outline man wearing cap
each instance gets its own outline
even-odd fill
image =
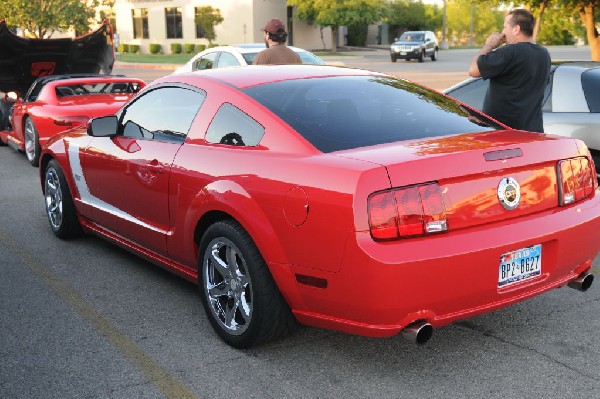
[[[279,65],[288,64],[300,64],[301,62],[300,58],[297,53],[287,47],[285,43],[287,38],[287,33],[284,24],[278,19],[271,19],[264,27],[262,30],[265,34],[265,43],[267,48],[259,53],[255,58],[253,62],[254,65],[267,64],[275,64]]]

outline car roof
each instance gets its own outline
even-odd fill
[[[332,66],[296,64],[297,65],[262,65],[244,66],[229,68],[219,68],[192,72],[176,75],[168,75],[155,81],[156,83],[177,82],[192,84],[200,78],[207,78],[220,81],[226,84],[240,89],[279,81],[340,76],[390,76],[385,74],[366,70]]]
[[[266,49],[266,45],[263,43],[246,43],[242,44],[236,44],[225,46],[219,46],[210,48],[203,51],[202,53],[206,53],[218,51],[229,51],[238,52],[242,54],[253,53]],[[297,52],[303,52],[307,50],[292,46],[286,46],[289,48]]]

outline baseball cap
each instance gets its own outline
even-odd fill
[[[263,31],[271,33],[281,33],[285,32],[285,27],[282,21],[278,19],[271,19],[271,20],[267,22],[267,23],[262,30]]]

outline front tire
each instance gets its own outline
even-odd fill
[[[66,179],[62,170],[56,160],[51,160],[46,167],[44,174],[44,193],[47,216],[52,230],[56,236],[63,239],[77,237],[82,233],[71,194]]]
[[[30,117],[27,117],[25,121],[24,136],[25,153],[29,162],[30,162],[32,166],[39,167],[39,160],[41,149],[39,142],[39,137],[38,132],[33,121]]]
[[[419,55],[418,58],[418,62],[420,63],[424,62],[425,55],[425,51],[423,50],[422,50]]]
[[[212,327],[225,342],[233,347],[243,349],[287,335],[295,326],[296,321],[275,283],[263,258],[248,233],[236,221],[220,221],[210,226],[203,236],[200,243],[198,276],[200,293],[203,305]]]
[[[397,59],[398,58],[392,55],[391,57],[391,61],[392,63],[396,63]]]

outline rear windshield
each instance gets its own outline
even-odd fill
[[[392,77],[350,76],[292,80],[251,87],[243,91],[276,114],[318,149],[324,152],[330,152],[393,142],[474,132],[484,132],[503,128],[482,115],[473,111],[434,91]]]

